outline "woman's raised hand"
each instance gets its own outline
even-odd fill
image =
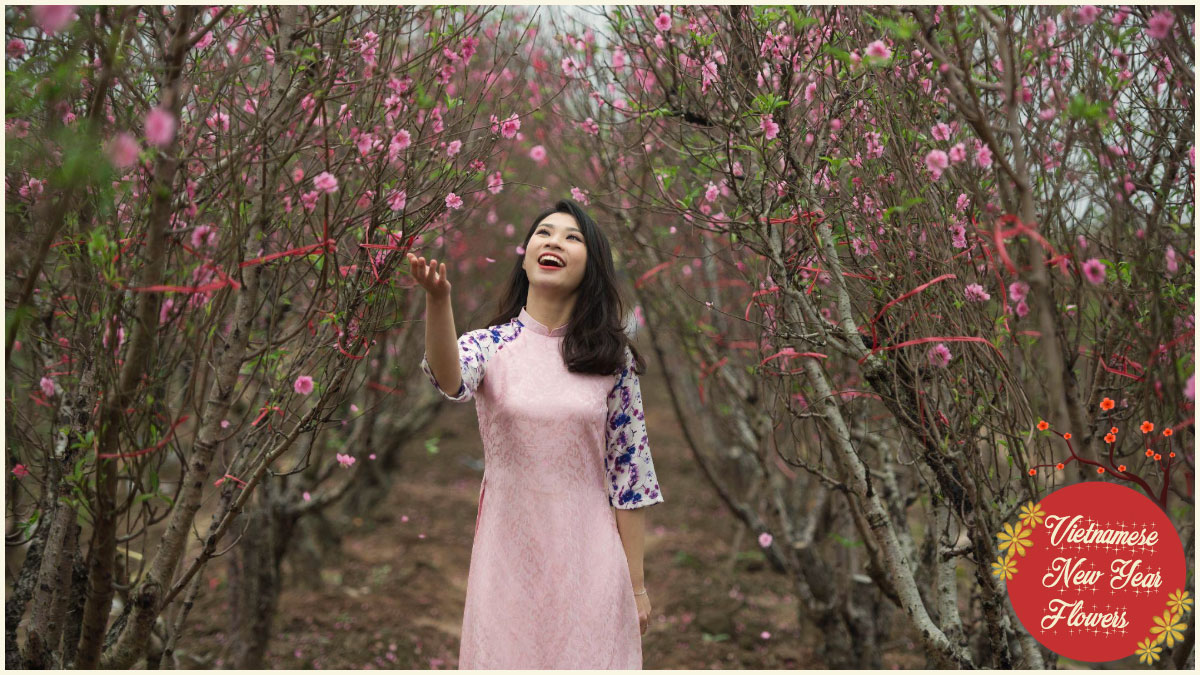
[[[444,262],[440,264],[433,258],[427,264],[424,257],[415,256],[412,252],[407,254],[411,267],[411,274],[415,281],[425,289],[429,297],[436,299],[449,298],[451,285],[446,276],[446,266]]]

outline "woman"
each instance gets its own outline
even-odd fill
[[[641,634],[646,630],[651,608],[643,578],[644,507],[663,501],[648,446],[638,375],[645,369],[624,331],[609,241],[577,202],[565,198],[533,220],[496,315],[487,328],[466,332],[457,342],[445,264],[408,254],[414,279],[427,291],[426,350],[421,367],[441,394],[453,402],[475,399],[485,459],[460,644],[459,668],[641,669]]]

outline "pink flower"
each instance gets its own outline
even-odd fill
[[[362,156],[367,156],[371,149],[375,146],[377,142],[373,135],[369,133],[364,133],[359,135],[355,143],[356,146]]]
[[[492,194],[497,194],[503,190],[504,183],[501,171],[496,171],[489,175],[487,181],[487,190]]]
[[[398,190],[393,192],[388,196],[387,201],[389,208],[393,211],[399,211],[403,210],[406,204],[406,190]]]
[[[1022,318],[1028,314],[1029,308],[1026,301],[1023,299],[1018,302],[1015,310],[1018,317]]]
[[[308,395],[313,391],[314,387],[313,377],[306,375],[301,375],[296,378],[293,386],[296,393],[303,395]]]
[[[462,146],[462,141],[457,139],[452,141],[448,144],[446,153],[448,157],[452,157],[458,154]]]
[[[779,124],[773,121],[773,115],[768,114],[763,117],[760,124],[760,128],[765,132],[765,139],[770,140],[776,138],[780,129]]]
[[[943,141],[948,141],[951,134],[951,129],[947,124],[939,122],[932,127],[931,134],[934,140]]]
[[[24,41],[18,38],[13,38],[6,44],[6,52],[8,57],[14,59],[22,57],[26,52]]]
[[[719,189],[713,182],[709,182],[705,192],[705,198],[710,204],[716,201],[719,195]]]
[[[206,119],[206,123],[209,128],[215,130],[219,129],[223,131],[229,131],[230,125],[230,120],[228,114],[218,111],[215,112]]]
[[[1184,386],[1183,395],[1187,400],[1195,401],[1194,400],[1195,391],[1194,372],[1186,381]]]
[[[397,151],[405,149],[411,145],[411,133],[401,128],[393,137],[389,145],[395,146]]]
[[[944,368],[948,366],[952,358],[949,348],[943,343],[939,343],[928,351],[927,356],[931,366]]]
[[[1176,250],[1170,245],[1168,245],[1165,254],[1165,263],[1168,274],[1174,276],[1178,270],[1178,260]]]
[[[1088,25],[1092,24],[1100,13],[1100,9],[1096,6],[1092,6],[1081,6],[1077,8],[1075,15],[1075,19],[1079,24]]]
[[[215,228],[210,225],[202,225],[194,228],[191,239],[193,247],[198,248],[206,246],[210,247],[215,246],[217,239],[217,233]]]
[[[807,102],[811,102],[814,100],[818,87],[817,83],[813,82],[808,84],[805,88],[804,93],[804,100]]]
[[[980,284],[973,283],[966,286],[965,291],[965,296],[968,301],[977,302],[983,302],[990,299],[990,294],[988,294]]]
[[[960,193],[956,201],[956,210],[960,212],[965,211],[970,202],[970,198],[964,193]]]
[[[215,37],[211,30],[205,33],[194,45],[193,48],[197,50],[202,50],[214,43]]]
[[[1019,302],[1023,300],[1027,297],[1029,290],[1029,286],[1026,282],[1018,281],[1009,285],[1008,291],[1010,300],[1014,302]]]
[[[446,208],[459,209],[463,205],[463,201],[461,197],[452,192],[446,196],[445,201]]]
[[[1165,40],[1170,34],[1174,19],[1173,15],[1169,10],[1155,11],[1148,22],[1147,34],[1152,38],[1159,40]]]
[[[574,185],[571,189],[572,198],[576,201],[583,205],[588,205],[590,202],[587,193]]]
[[[944,170],[948,167],[949,161],[947,153],[941,150],[932,150],[926,156],[924,161],[927,168],[933,175],[934,180],[938,180]]]
[[[221,420],[220,425],[222,429],[228,428],[230,426],[230,422],[228,419],[225,419]]]
[[[355,463],[356,459],[348,454],[336,453],[336,459],[342,466],[347,468],[351,466]]]
[[[952,241],[952,245],[956,248],[961,249],[965,249],[967,245],[965,237],[966,231],[964,226],[960,224],[951,225]]]
[[[501,134],[504,138],[509,139],[515,137],[521,125],[518,115],[514,113],[501,124]]]
[[[961,142],[954,145],[949,152],[949,158],[952,163],[958,163],[964,161],[966,158],[966,152],[965,145]]]
[[[529,154],[530,158],[536,162],[541,163],[546,157],[546,151],[543,145],[537,145],[532,148]]]
[[[760,547],[765,548],[769,546],[773,540],[773,538],[771,534],[767,532],[764,532],[759,535],[758,540]]]
[[[16,464],[12,470],[13,475],[18,478],[22,478],[30,474],[24,464]]]
[[[160,107],[155,107],[148,112],[144,121],[145,135],[148,142],[156,147],[165,148],[173,141],[176,128],[176,120],[170,112]]]
[[[1094,285],[1102,284],[1105,280],[1106,274],[1106,266],[1099,259],[1091,258],[1084,262],[1082,267],[1083,273],[1087,280]]]
[[[1057,116],[1057,112],[1053,107],[1043,109],[1039,113],[1039,118],[1044,121],[1048,121],[1052,119]]]
[[[881,40],[877,40],[870,43],[865,50],[866,55],[873,58],[885,60],[890,59],[892,54],[889,48]]]
[[[665,11],[655,18],[654,24],[657,29],[661,32],[669,30],[673,24],[671,18]]]
[[[106,148],[108,156],[116,168],[126,169],[132,166],[137,162],[139,149],[138,143],[134,136],[126,132],[121,132],[111,139]]]
[[[275,53],[272,47],[266,47],[264,50],[264,60],[270,65],[275,65]]]
[[[314,177],[313,182],[314,188],[329,194],[337,191],[338,187],[338,181],[333,175],[326,171],[321,173]]]
[[[761,632],[760,637],[765,640],[770,639],[771,635],[772,634],[768,631],[763,631]]]
[[[313,212],[315,209],[320,195],[319,191],[313,191],[307,192],[300,195],[300,199],[302,206],[306,212]]]
[[[302,495],[303,501],[307,502],[311,501],[311,493],[308,491],[304,491]],[[299,656],[299,651],[301,650],[297,650],[297,656]]]
[[[987,168],[991,166],[993,158],[992,156],[992,152],[987,145],[980,145],[977,149],[975,159],[976,163],[982,168]]]
[[[75,19],[75,5],[36,5],[32,9],[33,20],[46,35],[54,35]]]
[[[44,395],[49,398],[54,396],[56,389],[54,381],[49,377],[43,376],[40,381],[40,387]]]

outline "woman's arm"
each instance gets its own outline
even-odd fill
[[[644,508],[628,509],[618,509],[614,507],[617,525],[627,559],[634,592],[641,592],[644,588],[644,579],[643,558],[645,519]]]
[[[644,635],[647,631],[652,607],[644,584],[643,551],[645,520],[644,507],[631,509],[618,509],[613,506],[619,532],[628,563],[638,617],[640,633]]]
[[[458,345],[450,297],[438,298],[428,295],[426,307],[426,357],[434,376],[445,392],[451,396],[456,395],[462,383]]]
[[[426,291],[426,325],[425,352],[430,369],[445,393],[454,397],[462,383],[458,346],[450,293],[451,286],[446,276],[445,263],[438,264],[435,258],[426,264],[425,258],[408,253],[412,276]]]

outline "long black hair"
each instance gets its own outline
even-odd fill
[[[629,347],[633,355],[635,373],[645,373],[645,365],[624,329],[624,305],[618,289],[610,245],[606,236],[578,202],[569,198],[563,198],[535,217],[523,240],[522,251],[526,249],[537,227],[546,217],[558,212],[570,214],[582,229],[587,252],[585,269],[562,343],[562,355],[570,372],[604,375],[617,374],[623,369],[625,347]],[[507,323],[519,315],[528,298],[529,280],[523,266],[524,253],[516,256],[506,289],[498,303],[497,313],[486,325],[493,326]]]

